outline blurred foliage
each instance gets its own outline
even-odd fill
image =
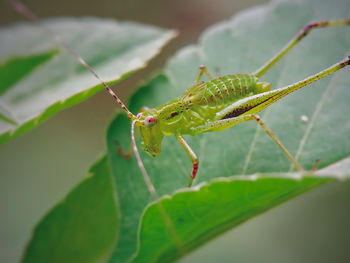
[[[33,24],[18,24],[8,28],[0,29],[0,59],[8,61],[1,66],[0,75],[1,79],[0,102],[0,144],[32,129],[59,111],[85,100],[103,88],[97,79],[93,78],[90,72],[77,62],[75,58],[65,50],[55,51],[57,44],[45,31]],[[112,20],[91,18],[71,19],[63,18],[44,21],[45,25],[60,36],[74,51],[84,58],[87,62],[107,83],[112,84],[122,80],[138,69],[142,68],[174,35],[173,31],[128,22],[118,23]]]
[[[33,238],[29,245],[23,258],[23,262],[97,262],[107,259],[117,239],[118,235],[117,229],[119,224],[119,218],[118,211],[115,200],[115,194],[106,158],[103,158],[90,168],[89,177],[73,189],[71,193],[51,210],[34,230]]]

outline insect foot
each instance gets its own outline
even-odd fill
[[[132,155],[132,145],[130,146],[128,151],[126,152],[123,150],[121,146],[117,140],[114,140],[114,142],[116,146],[117,151],[122,157],[126,159],[130,159],[130,158]]]

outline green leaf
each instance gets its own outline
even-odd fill
[[[37,25],[29,24],[17,24],[7,28],[0,29],[0,75],[1,79],[0,92],[0,144],[30,130],[56,113],[88,98],[103,88],[95,78],[66,51],[56,44],[50,36]],[[133,72],[145,66],[147,61],[157,54],[162,46],[174,36],[174,31],[164,30],[159,28],[127,22],[117,22],[113,20],[90,18],[73,19],[69,18],[45,20],[44,24],[56,33],[98,73],[102,79],[111,84],[115,83],[125,78]]]
[[[134,157],[126,161],[117,153],[115,141],[126,151],[130,145],[130,122],[121,114],[112,123],[107,134],[108,154],[116,186],[121,213],[119,240],[110,262],[126,262],[132,258],[136,261],[167,262],[175,259],[232,227],[280,203],[330,180],[336,173],[330,173],[330,178],[304,177],[299,181],[283,178],[293,167],[280,149],[256,123],[243,123],[221,132],[201,134],[194,137],[184,136],[200,159],[199,170],[195,184],[213,182],[179,194],[172,194],[187,185],[192,165],[187,155],[173,136],[164,138],[160,156],[152,158],[141,152],[142,159],[159,196],[171,195],[161,201],[167,216],[158,213],[155,205],[144,208],[152,201]],[[149,83],[141,88],[131,99],[130,108],[135,114],[142,106],[155,107],[180,95],[193,84],[199,65],[206,65],[213,74],[216,70],[222,74],[245,73],[253,72],[276,53],[304,26],[311,21],[349,18],[350,4],[348,0],[325,1],[307,0],[293,2],[277,1],[242,12],[230,20],[213,26],[203,33],[198,44],[181,49],[168,63],[164,73],[157,76]],[[320,169],[350,156],[350,121],[347,115],[350,98],[350,68],[345,68],[331,76],[321,80],[277,102],[260,114],[262,119],[306,169],[311,169],[316,159],[321,159]],[[349,27],[315,30],[261,79],[272,83],[274,89],[299,81],[342,60],[350,51]],[[251,181],[243,181],[231,176],[266,173],[267,178]],[[163,226],[168,216],[175,228]],[[203,218],[197,225],[190,218]],[[183,246],[179,251],[174,248],[177,242]],[[302,115],[309,117],[307,122],[301,120]],[[276,178],[270,176],[272,172],[278,172]],[[221,216],[215,218],[215,211]],[[231,179],[215,179],[224,177]]]
[[[0,79],[2,80],[0,84],[0,95],[4,93],[5,91],[32,71],[39,65],[44,63],[51,58],[58,52],[55,50],[40,54],[35,54],[31,56],[25,57],[14,57],[2,64],[0,64]]]
[[[197,188],[182,191],[174,194],[170,197],[164,197],[158,202],[148,206],[141,219],[139,238],[139,249],[132,262],[169,262],[181,257],[211,239],[224,232],[273,207],[307,191],[328,182],[337,177],[333,174],[329,176],[316,176],[280,173],[260,174],[241,176],[235,176],[225,179],[217,179],[209,184],[204,184]],[[164,219],[164,214],[161,209],[166,212],[172,223],[170,227]],[[350,176],[350,164],[347,171],[344,175]]]
[[[115,193],[107,159],[105,156],[93,166],[89,172],[89,176],[70,192],[67,197],[63,200],[45,216],[34,230],[33,237],[26,250],[22,262],[94,262],[108,258],[117,239],[119,220],[119,215],[115,200]]]

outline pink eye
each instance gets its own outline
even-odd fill
[[[157,122],[155,118],[152,116],[147,116],[144,121],[144,122],[147,127],[151,127]]]

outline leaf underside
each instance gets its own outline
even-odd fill
[[[0,75],[1,79],[0,92],[0,144],[32,129],[59,111],[85,100],[103,88],[96,79],[65,50],[56,44],[44,30],[35,24],[15,24],[11,27],[0,29]],[[158,53],[161,47],[174,36],[174,32],[150,26],[127,22],[117,22],[113,20],[92,18],[66,18],[45,20],[44,24],[63,39],[74,51],[84,58],[87,62],[100,76],[103,80],[110,84],[115,83],[125,78],[133,72],[145,66],[148,60]]]

